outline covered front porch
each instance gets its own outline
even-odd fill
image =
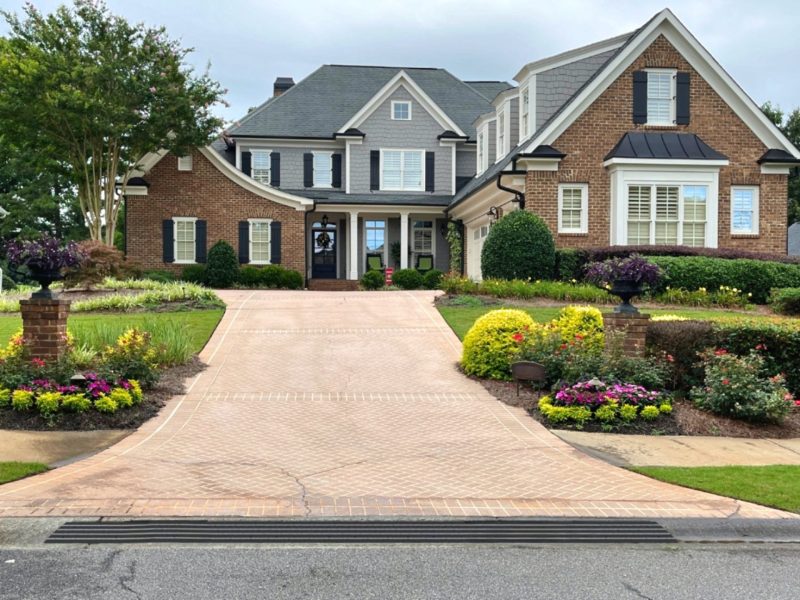
[[[394,269],[414,268],[448,270],[449,262],[449,246],[445,237],[447,220],[444,216],[444,208],[439,206],[413,206],[320,204],[306,215],[306,236],[307,276],[309,280],[335,279],[357,281],[367,270],[390,267]]]

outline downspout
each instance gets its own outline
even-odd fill
[[[520,191],[507,187],[502,184],[502,179],[503,175],[526,175],[526,171],[517,170],[517,157],[512,158],[512,171],[500,171],[497,176],[496,183],[497,188],[501,190],[514,195],[515,197],[514,202],[518,202],[521,210],[525,210],[525,195],[524,191]]]

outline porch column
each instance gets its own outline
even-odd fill
[[[409,221],[409,215],[406,211],[400,214],[401,221],[400,242],[400,269],[408,269],[408,259]]]
[[[358,213],[354,211],[350,213],[350,225],[348,238],[349,250],[349,280],[358,280]]]

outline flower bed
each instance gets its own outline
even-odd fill
[[[616,425],[632,423],[637,420],[654,421],[663,415],[669,415],[672,411],[672,405],[668,397],[657,391],[649,391],[641,386],[625,383],[606,383],[600,380],[595,379],[564,387],[552,396],[543,396],[538,403],[538,407],[543,416],[552,424],[570,424],[580,429],[587,423],[594,420],[604,425],[611,431]]]

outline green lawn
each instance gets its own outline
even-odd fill
[[[67,327],[78,328],[91,328],[99,326],[106,328],[113,327],[121,333],[129,327],[140,326],[147,323],[160,322],[180,323],[190,335],[192,352],[197,353],[203,348],[220,320],[224,311],[220,309],[209,310],[166,312],[80,314],[70,315]],[[0,316],[0,345],[5,345],[12,334],[21,328],[21,318],[17,316]]]
[[[0,462],[0,484],[6,483],[45,471],[49,469],[45,464],[35,463],[7,462]]]
[[[666,482],[768,506],[788,511],[800,513],[800,465],[773,465],[771,466],[740,466],[683,468],[673,467],[639,467],[632,470]]]
[[[446,305],[438,306],[439,311],[445,320],[461,340],[477,318],[489,311],[505,307],[501,304],[489,306],[460,306]],[[692,319],[709,320],[720,320],[729,319],[733,316],[740,316],[741,313],[733,313],[727,310],[715,310],[688,308],[649,309],[643,311],[653,315],[660,315],[664,314],[677,315]],[[543,323],[550,321],[555,318],[562,307],[558,306],[548,307],[513,307],[509,308],[519,308],[529,313],[535,321]],[[598,307],[602,312],[609,312],[613,307],[603,305]],[[767,318],[755,314],[746,316],[750,318]]]

